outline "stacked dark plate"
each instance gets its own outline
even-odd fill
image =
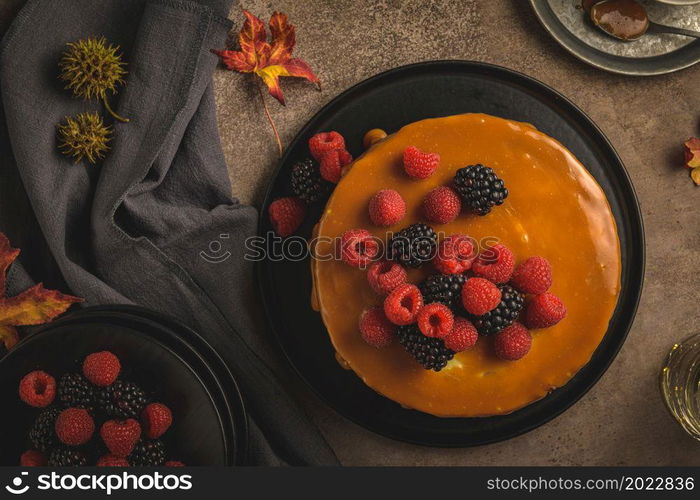
[[[243,464],[246,455],[247,421],[239,390],[230,372],[221,359],[206,341],[195,332],[171,318],[140,308],[128,306],[90,307],[70,314],[24,339],[0,361],[0,400],[2,404],[0,443],[0,465],[17,465],[21,453],[27,449],[26,435],[38,411],[23,403],[18,396],[18,384],[23,375],[39,368],[58,378],[61,374],[77,370],[83,357],[94,351],[111,350],[122,360],[124,378],[135,382],[171,408],[175,421],[165,440],[172,457],[189,465],[228,465]]]

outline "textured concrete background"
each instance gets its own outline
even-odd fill
[[[690,135],[700,135],[700,65],[668,76],[636,78],[608,74],[581,63],[558,46],[539,25],[525,0],[277,0],[273,1],[251,0],[235,4],[230,17],[239,23],[241,6],[267,19],[273,10],[285,11],[298,29],[296,55],[307,60],[323,81],[322,93],[301,81],[288,79],[282,83],[288,104],[286,108],[268,101],[284,141],[290,141],[298,129],[325,103],[351,85],[378,72],[404,64],[431,59],[473,59],[502,65],[529,74],[562,92],[589,114],[609,137],[626,163],[640,199],[646,227],[648,260],[644,294],[635,324],[619,356],[598,384],[582,400],[554,421],[521,437],[498,444],[468,449],[434,449],[393,442],[353,425],[323,405],[304,388],[294,388],[345,465],[700,465],[700,444],[683,433],[666,412],[657,387],[658,371],[672,343],[698,331],[700,294],[694,266],[700,262],[700,215],[696,209],[699,192],[681,167],[681,142]],[[251,78],[220,70],[215,75],[220,131],[235,196],[258,207],[278,156]],[[22,0],[0,0],[0,29],[4,28]]]

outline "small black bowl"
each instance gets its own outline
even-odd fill
[[[83,358],[94,351],[108,350],[116,354],[122,362],[121,378],[137,383],[155,400],[165,403],[173,412],[174,425],[163,437],[171,459],[182,461],[189,465],[233,465],[242,463],[246,453],[247,422],[239,391],[230,373],[213,349],[196,333],[173,319],[145,309],[128,306],[108,306],[82,309],[50,324],[26,338],[0,360],[0,399],[3,403],[3,432],[0,438],[0,465],[17,465],[22,452],[28,448],[27,435],[32,422],[40,410],[27,405],[18,398],[18,385],[21,378],[30,371],[40,369],[59,379],[63,373],[79,371]]]

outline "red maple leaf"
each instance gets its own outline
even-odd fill
[[[689,168],[696,168],[700,167],[700,139],[694,137],[690,137],[684,144],[685,166]]]
[[[692,137],[684,143],[685,166],[690,169],[690,175],[694,183],[698,186],[700,186],[700,139]]]
[[[279,77],[295,77],[304,78],[316,84],[320,90],[320,81],[306,62],[301,59],[292,57],[293,50],[296,42],[295,27],[288,23],[286,14],[273,12],[269,22],[269,28],[271,37],[269,43],[264,23],[259,18],[244,10],[245,20],[238,36],[240,50],[211,50],[219,56],[223,64],[227,69],[244,73],[252,73],[260,77],[268,89],[270,94],[285,106],[285,100],[280,85]],[[261,86],[258,85],[266,115],[273,131],[278,145],[280,157],[283,149],[280,137],[262,93]]]
[[[12,248],[6,236],[0,231],[0,340],[8,350],[17,343],[19,337],[16,326],[40,325],[50,321],[67,310],[73,303],[82,302],[83,299],[61,293],[57,291],[45,289],[41,283],[34,286],[14,297],[6,297],[6,276],[10,266],[16,259],[20,253],[19,249]]]
[[[239,40],[240,50],[213,50],[220,58],[225,67],[230,70],[245,73],[253,73],[260,77],[269,89],[269,93],[284,105],[285,101],[280,85],[279,77],[297,77],[304,78],[318,85],[320,81],[306,62],[301,59],[292,57],[293,50],[295,45],[295,27],[288,23],[286,14],[274,12],[269,22],[271,38],[269,43],[264,23],[260,19],[244,9],[246,19],[239,33]]]

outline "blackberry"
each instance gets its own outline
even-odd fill
[[[295,195],[308,203],[314,203],[327,194],[330,189],[330,184],[321,177],[319,168],[314,161],[310,159],[295,163],[292,168],[291,177],[291,187]]]
[[[67,407],[75,407],[90,410],[94,409],[95,404],[93,387],[89,383],[81,374],[75,373],[67,373],[61,377],[58,386],[58,396],[60,401]]]
[[[157,440],[141,440],[137,443],[128,459],[129,464],[133,466],[160,466],[164,464],[166,460],[166,449],[163,441]]]
[[[58,439],[55,433],[55,422],[61,410],[57,407],[50,407],[40,412],[34,422],[29,432],[29,439],[35,449],[42,452],[46,452],[58,444]]]
[[[446,275],[437,274],[430,276],[419,284],[418,287],[422,293],[425,304],[438,302],[443,304],[454,310],[461,304],[461,290],[465,280],[465,276],[460,274]]]
[[[419,267],[425,262],[430,261],[435,255],[437,247],[437,237],[433,229],[428,225],[421,223],[417,223],[409,226],[396,233],[391,239],[389,243],[389,257],[393,260],[397,260],[405,266],[414,268]]]
[[[400,327],[397,332],[399,341],[406,351],[410,354],[426,369],[438,372],[452,359],[455,353],[451,350],[445,347],[443,340],[438,338],[432,338],[424,336],[415,324]]]
[[[469,208],[475,213],[482,216],[488,214],[493,206],[497,205],[501,205],[508,195],[508,191],[502,179],[497,176],[491,168],[480,164],[468,166],[457,170],[453,182],[456,190]]]
[[[85,454],[78,450],[60,446],[54,449],[51,452],[48,459],[48,465],[54,467],[62,467],[83,466],[87,465],[87,458]]]
[[[121,380],[116,380],[113,385],[104,388],[98,391],[97,400],[97,404],[100,409],[110,417],[122,419],[133,418],[138,418],[138,417],[148,401],[145,393],[140,387],[133,383]]]
[[[497,307],[491,311],[481,316],[473,317],[473,323],[481,335],[491,335],[497,333],[514,322],[518,317],[524,306],[524,299],[522,295],[509,285],[498,285],[501,292],[501,301]]]

